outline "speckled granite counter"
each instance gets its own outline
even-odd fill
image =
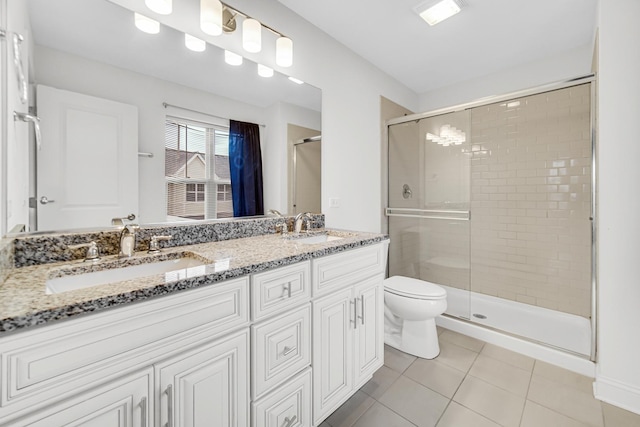
[[[56,294],[47,294],[45,284],[48,279],[81,271],[104,269],[107,265],[120,262],[116,256],[108,256],[94,266],[77,261],[14,268],[0,286],[0,333],[8,332],[100,310],[184,290],[212,284],[228,279],[372,244],[388,239],[386,235],[358,232],[329,230],[330,234],[342,239],[314,244],[303,244],[294,239],[288,240],[274,234],[169,248],[157,255],[148,255],[145,251],[126,261],[129,266],[160,259],[172,259],[186,255],[200,260],[207,265],[181,271],[182,274],[158,274],[137,279],[108,284]]]

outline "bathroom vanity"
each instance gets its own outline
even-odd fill
[[[158,426],[282,427],[317,426],[366,382],[383,363],[383,285],[388,243],[386,236],[376,234],[328,231],[335,239],[306,243],[272,234],[169,248],[157,256],[165,258],[192,256],[204,261],[201,266],[103,285],[46,295],[46,281],[81,265],[83,261],[26,266],[12,272],[2,285],[0,348],[2,387],[0,394],[0,425],[49,426],[59,425]],[[149,254],[136,254],[142,264]]]

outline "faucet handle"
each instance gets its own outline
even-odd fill
[[[88,248],[87,249],[84,261],[91,261],[95,262],[100,260],[99,250],[96,241],[92,241],[87,243],[72,245],[67,246],[68,249],[72,250],[84,247]]]
[[[276,234],[280,229],[282,236],[286,236],[288,233],[288,226],[286,222],[287,221],[282,221],[282,222],[276,225],[275,230],[276,228]]]
[[[161,250],[159,245],[159,241],[167,241],[169,240],[173,237],[169,235],[153,235],[150,240],[148,253],[152,254],[153,253],[157,253]]]

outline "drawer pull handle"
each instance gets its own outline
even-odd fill
[[[360,318],[361,320],[361,324],[364,325],[365,323],[365,298],[364,294],[360,296],[361,302],[361,314]]]
[[[144,427],[148,427],[147,424],[147,398],[143,396],[140,402],[141,414],[141,426]]]
[[[291,348],[287,346],[284,347],[283,356],[286,356],[290,354],[296,350],[296,348],[295,347]]]
[[[167,387],[166,392],[168,401],[167,410],[168,416],[168,420],[166,426],[168,427],[172,427],[173,425],[173,393],[172,386],[170,383]]]
[[[283,286],[284,289],[283,290],[287,293],[287,297],[290,298],[291,298],[292,294],[292,288],[291,290],[292,285],[291,282],[290,282]]]
[[[284,419],[285,423],[284,427],[290,427],[294,425],[294,424],[297,420],[297,415],[295,415],[291,418],[287,417]]]

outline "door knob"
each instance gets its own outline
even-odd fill
[[[44,205],[45,205],[49,203],[54,203],[55,201],[56,200],[51,200],[46,197],[47,196],[42,196],[40,199],[40,203]]]

